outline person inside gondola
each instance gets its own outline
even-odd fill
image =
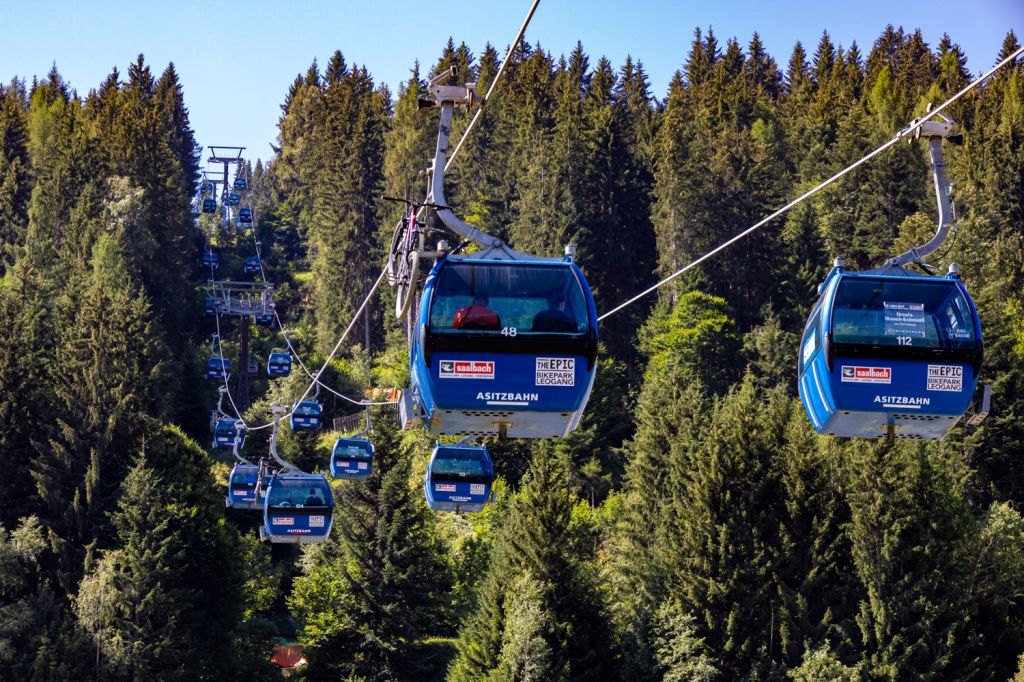
[[[313,506],[314,507],[325,506],[324,499],[320,496],[320,492],[314,488],[309,488],[309,493],[304,503],[304,506],[309,507]]]
[[[496,313],[488,308],[489,298],[485,293],[475,293],[472,304],[459,309],[456,314],[452,325],[454,329],[473,330],[497,330],[501,328],[500,318]]]
[[[531,331],[538,332],[558,332],[569,333],[577,331],[576,320],[565,310],[566,302],[564,294],[559,290],[547,296],[548,309],[540,312],[534,317]]]

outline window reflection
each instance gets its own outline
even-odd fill
[[[270,487],[269,505],[276,507],[300,507],[305,508],[328,507],[328,497],[325,490],[323,481],[313,478],[311,479],[275,479]]]
[[[952,281],[914,281],[856,278],[841,281],[833,304],[832,332],[833,342],[862,345],[900,346],[917,348],[966,350],[975,348],[976,342],[973,319],[969,306],[960,291]]]
[[[588,327],[588,310],[582,286],[569,266],[528,265],[458,262],[448,264],[442,269],[435,286],[430,312],[431,332],[457,334],[471,332],[509,333],[512,329],[517,334],[584,334]]]

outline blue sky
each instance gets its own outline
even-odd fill
[[[427,67],[436,59],[449,36],[465,43],[478,55],[488,41],[502,50],[513,38],[530,4],[528,0],[452,0],[447,3],[295,0],[290,2],[134,2],[0,1],[0,20],[4,37],[0,44],[0,78],[44,76],[54,61],[69,84],[83,94],[97,86],[115,65],[123,73],[140,51],[157,75],[173,60],[183,83],[192,124],[200,144],[245,145],[247,158],[270,158],[282,99],[296,74],[305,70],[315,57],[322,64],[339,48],[349,64],[366,65],[377,82],[386,82],[395,92],[417,58]],[[721,42],[736,36],[744,47],[756,29],[770,53],[784,67],[795,42],[801,40],[811,54],[824,29],[843,47],[856,40],[865,54],[886,24],[920,29],[933,47],[945,31],[966,51],[969,69],[976,74],[991,66],[1008,29],[1024,36],[1024,3],[1020,0],[976,0],[972,2],[905,0],[847,2],[805,1],[782,3],[748,0],[697,2],[542,0],[526,36],[554,54],[566,54],[580,39],[593,64],[603,54],[618,68],[628,54],[642,61],[651,78],[653,95],[662,98],[673,72],[682,66],[695,27],[712,27]]]

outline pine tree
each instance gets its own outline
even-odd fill
[[[236,537],[218,519],[221,498],[211,484],[208,456],[178,430],[152,422],[147,429],[139,457],[124,480],[116,511],[111,516],[116,548],[103,552],[82,582],[74,605],[79,621],[92,636],[108,672],[129,679],[214,679],[232,677],[253,665],[235,660],[233,629],[241,615],[241,570]]]
[[[784,496],[777,460],[791,404],[781,391],[773,391],[763,403],[749,377],[717,404],[702,445],[685,480],[673,487],[674,528],[663,551],[670,578],[670,593],[678,596],[684,611],[695,615],[696,632],[718,656],[724,674],[732,679],[769,674],[780,653],[772,634],[780,618],[778,601],[772,583],[780,559],[778,518],[784,513]]]
[[[105,512],[110,509],[119,483],[127,469],[127,456],[141,432],[144,414],[157,414],[155,387],[159,380],[164,349],[152,337],[149,304],[130,277],[121,244],[116,238],[104,235],[94,247],[90,283],[71,322],[62,332],[51,379],[55,404],[55,422],[35,443],[39,456],[33,473],[46,512],[44,517],[58,539],[60,572],[66,589],[77,583],[82,564],[81,551],[99,538],[105,537]]]
[[[660,675],[665,682],[710,682],[718,677],[717,671],[710,657],[705,650],[703,639],[695,635],[693,617],[683,612],[678,602],[667,602],[657,611],[658,625],[658,635],[655,643]]]
[[[779,459],[779,475],[786,507],[779,515],[779,559],[774,569],[779,605],[772,636],[779,644],[780,660],[795,668],[813,647],[829,647],[844,660],[855,661],[857,636],[855,619],[858,603],[865,595],[851,568],[853,561],[851,544],[846,529],[850,521],[850,511],[844,495],[842,452],[835,440],[817,438],[798,404],[793,400]]]
[[[54,307],[54,297],[57,291],[50,249],[51,242],[30,226],[30,239],[0,285],[0,465],[7,474],[0,479],[0,498],[10,501],[0,513],[3,523],[13,525],[16,519],[31,513],[41,513],[30,472],[30,465],[35,455],[32,440],[38,438],[38,425],[47,423],[39,416],[49,414],[53,407],[49,389],[48,375],[55,359],[55,350],[51,341],[57,329]]]
[[[163,679],[187,679],[187,657],[181,657],[179,648],[188,638],[184,622],[188,606],[196,599],[195,588],[175,587],[174,569],[180,558],[182,539],[179,530],[175,528],[175,516],[167,506],[169,496],[141,458],[125,479],[123,495],[119,501],[117,513],[112,518],[120,548],[103,555],[82,582],[76,602],[76,610],[81,623],[92,635],[109,668],[132,680],[159,677]]]
[[[28,147],[28,123],[23,91],[16,82],[7,88],[0,86],[0,245],[4,245],[0,257],[0,277],[13,259],[12,247],[22,244],[28,220],[28,208],[31,192],[31,186]]]
[[[544,587],[527,573],[520,576],[512,586],[508,596],[499,667],[494,676],[497,680],[546,680],[557,679],[559,671],[554,667],[553,652],[544,636],[552,630],[551,615],[543,608]]]
[[[374,426],[374,472],[366,482],[344,484],[338,489],[332,540],[306,556],[304,575],[296,580],[288,605],[301,625],[299,639],[309,662],[308,679],[315,680],[352,676],[375,680],[408,679],[419,674],[411,645],[437,629],[441,595],[451,583],[438,555],[439,548],[428,532],[424,502],[409,484],[411,452],[401,443],[395,422],[378,414]]]
[[[22,519],[14,531],[10,532],[0,523],[0,674],[9,679],[29,679],[33,655],[40,644],[40,639],[47,626],[48,604],[53,598],[41,576],[40,564],[46,549],[44,531],[37,517],[31,516]]]
[[[625,446],[628,458],[620,514],[607,537],[608,555],[602,567],[616,633],[623,650],[623,677],[638,680],[656,679],[655,614],[668,595],[669,574],[662,549],[674,528],[669,501],[693,468],[692,460],[704,423],[706,399],[699,383],[688,378],[680,367],[652,367],[646,375],[635,410],[636,434]]]
[[[851,443],[846,456],[851,514],[849,534],[856,571],[866,593],[856,618],[861,633],[864,664],[885,680],[915,677],[968,680],[984,678],[982,656],[987,647],[976,624],[979,605],[973,602],[965,583],[965,543],[973,527],[963,494],[964,474],[962,456],[911,443],[888,444],[863,441]]]
[[[318,347],[324,354],[328,353],[349,323],[359,304],[379,272],[367,254],[377,253],[378,224],[373,200],[383,180],[382,170],[386,103],[375,92],[372,79],[365,68],[348,68],[340,52],[336,52],[329,65],[330,81],[326,76],[322,100],[321,124],[314,135],[312,161],[316,166],[316,181],[312,189],[312,209],[309,230],[311,265],[313,276],[312,298],[316,315]],[[367,327],[365,336],[369,341],[370,331]]]
[[[591,564],[593,547],[575,541],[570,517],[572,504],[566,489],[566,473],[549,454],[537,453],[525,484],[514,499],[497,547],[492,554],[492,565],[478,599],[478,612],[461,633],[458,645],[460,654],[449,669],[449,680],[477,679],[496,670],[512,671],[535,666],[550,679],[609,679],[614,654],[606,615],[595,593]],[[518,622],[509,622],[509,614],[519,615],[525,612],[531,614]],[[507,592],[515,584],[519,591],[510,597]]]

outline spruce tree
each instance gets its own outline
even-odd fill
[[[40,645],[40,640],[47,625],[48,603],[54,599],[42,577],[40,564],[44,557],[46,546],[44,531],[37,517],[24,517],[11,533],[0,523],[0,674],[6,679],[29,679],[31,670],[32,656]]]
[[[772,582],[781,558],[778,520],[786,505],[777,460],[791,404],[781,391],[773,391],[763,403],[749,376],[718,403],[687,478],[673,489],[674,528],[664,549],[672,594],[678,595],[684,611],[695,615],[696,632],[717,655],[726,677],[762,676],[771,672],[780,654],[778,640],[771,634],[780,621],[779,605]]]
[[[317,345],[322,353],[329,353],[379,273],[368,254],[377,253],[378,225],[373,201],[383,181],[382,168],[386,103],[375,90],[371,76],[365,68],[348,68],[340,52],[336,52],[328,66],[321,103],[320,123],[313,138],[314,147],[311,161],[316,165],[316,179],[312,189],[312,208],[309,232],[313,287],[312,296],[317,322]],[[371,331],[365,328],[366,341]]]
[[[158,677],[162,679],[188,679],[188,658],[180,655],[180,646],[189,639],[184,621],[190,604],[197,599],[196,588],[179,587],[174,572],[181,559],[182,539],[175,515],[168,506],[170,496],[162,487],[159,480],[147,467],[143,456],[125,478],[123,494],[112,519],[120,548],[104,554],[82,582],[75,602],[79,621],[91,633],[108,669],[128,679],[137,680]]]
[[[965,473],[962,456],[918,443],[851,442],[846,457],[851,517],[849,534],[855,569],[865,592],[856,619],[860,632],[865,665],[883,679],[921,678],[970,680],[984,678],[983,652],[988,648],[977,625],[977,610],[983,606],[974,602],[966,585],[968,561],[964,555],[973,526],[964,496]]]
[[[5,88],[0,85],[0,244],[2,248],[0,255],[0,277],[13,260],[13,247],[22,243],[28,220],[28,206],[31,194],[31,183],[28,147],[28,125],[23,90],[16,82]]]
[[[535,457],[525,483],[514,500],[497,547],[493,550],[490,571],[478,598],[478,612],[462,632],[458,644],[460,653],[449,670],[450,680],[477,679],[494,671],[512,671],[527,668],[543,670],[548,680],[605,679],[614,674],[614,652],[607,618],[593,582],[593,547],[576,541],[570,519],[572,504],[567,489],[567,474],[554,457],[540,451]],[[522,617],[515,622],[508,621],[509,613]],[[512,596],[507,594],[514,584],[517,591]]]
[[[105,513],[112,508],[114,496],[128,466],[127,457],[143,428],[143,415],[157,412],[155,385],[159,380],[164,349],[152,337],[150,305],[130,277],[122,246],[115,237],[103,235],[94,247],[90,283],[70,324],[61,331],[55,364],[51,367],[55,417],[54,423],[34,439],[39,455],[33,472],[48,522],[58,547],[60,573],[66,589],[78,583],[84,547],[107,537]]]
[[[79,621],[93,637],[105,667],[116,679],[224,679],[258,667],[235,656],[235,627],[241,617],[242,579],[237,538],[220,520],[221,493],[213,487],[208,456],[176,428],[150,422],[142,440],[139,457],[124,480],[115,512],[111,515],[114,548],[102,553],[82,582],[74,605]]]
[[[414,643],[437,631],[442,595],[451,582],[438,554],[439,548],[429,534],[425,507],[419,490],[410,486],[411,451],[402,444],[394,421],[378,413],[374,429],[374,472],[367,481],[343,483],[337,491],[334,525],[331,540],[307,554],[304,561],[304,574],[296,580],[288,605],[301,626],[299,638],[310,666],[306,674],[310,680],[336,679],[340,676],[357,676],[370,680],[408,679],[422,673],[412,652]]]

